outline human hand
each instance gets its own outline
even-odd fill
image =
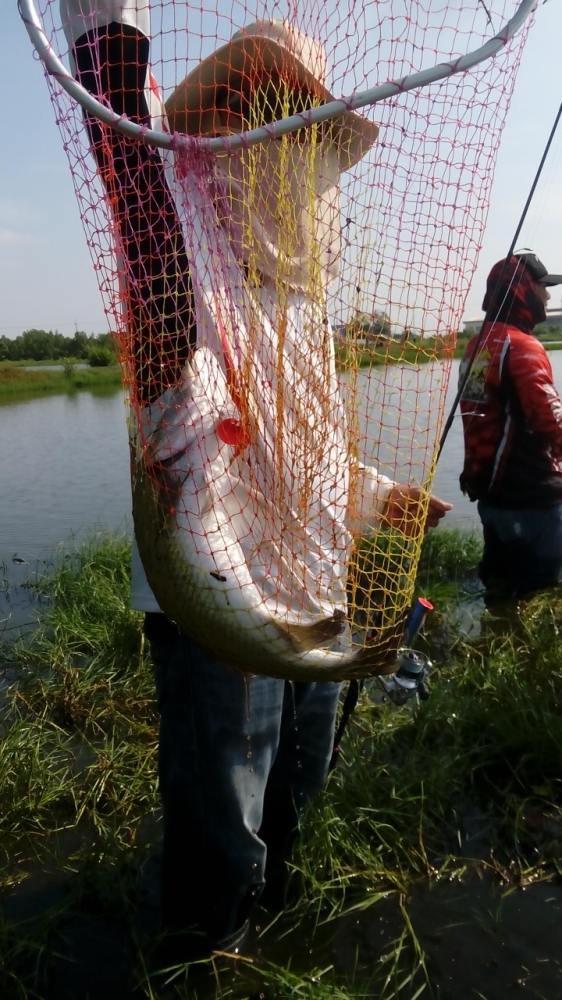
[[[428,496],[427,491],[419,487],[408,484],[396,484],[389,492],[382,515],[382,521],[410,537],[417,533],[417,527],[421,519],[424,518],[424,532],[431,527],[435,527],[453,505],[433,495]],[[424,517],[424,509],[427,504],[427,513]]]

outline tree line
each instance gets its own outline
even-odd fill
[[[71,338],[56,332],[39,329],[29,329],[13,339],[0,334],[0,363],[4,361],[60,361],[64,359],[74,359],[96,365],[107,365],[117,362],[116,342],[113,333],[89,334],[77,330]],[[370,316],[368,330],[371,337],[390,337],[391,331],[390,320],[382,314],[376,317],[377,323]],[[541,339],[562,340],[562,328],[543,325],[535,329],[535,334]],[[348,324],[335,328],[340,335],[352,333],[361,335],[368,328],[363,316],[353,324]],[[457,339],[457,352],[473,334],[470,332],[459,332]],[[419,336],[406,329],[398,341],[407,342]]]
[[[68,358],[91,362],[93,358],[98,358],[102,363],[109,364],[116,360],[116,350],[114,337],[111,333],[97,334],[88,334],[82,331],[76,331],[72,337],[65,336],[61,333],[39,329],[29,329],[13,339],[0,334],[0,361],[20,361],[25,360],[42,361],[47,360],[58,361]]]

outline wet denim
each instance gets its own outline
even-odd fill
[[[324,784],[332,750],[335,717],[340,685],[335,683],[293,683],[261,676],[245,676],[219,663],[190,638],[181,634],[164,615],[146,614],[145,627],[155,667],[160,719],[159,774],[163,814],[162,900],[163,922],[169,928],[198,928],[212,941],[220,941],[243,925],[269,876],[276,878],[289,849],[302,808]]]
[[[521,596],[536,589],[556,584],[562,580],[562,504],[543,509],[504,509],[479,500],[478,511],[483,526],[484,540],[484,551],[480,569],[480,577],[489,590],[496,591],[503,596]]]

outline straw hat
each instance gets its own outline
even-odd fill
[[[335,99],[324,83],[326,76],[326,54],[322,45],[283,21],[258,21],[245,27],[232,36],[230,41],[201,62],[177,87],[165,104],[171,130],[195,135],[209,132],[209,113],[214,108],[216,91],[223,86],[239,92],[259,74],[275,71],[293,84],[312,94],[324,103]],[[342,171],[347,169],[360,160],[377,139],[378,126],[354,112],[346,112],[334,121],[333,135],[339,151]]]

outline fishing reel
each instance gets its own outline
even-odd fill
[[[416,703],[429,697],[429,688],[425,680],[432,666],[428,657],[411,646],[428,613],[433,610],[432,604],[424,598],[417,598],[407,616],[403,637],[405,645],[398,649],[396,659],[396,669],[392,674],[378,675],[368,682],[368,696],[376,703],[390,703],[395,706],[400,706],[410,702]],[[335,766],[339,757],[341,742],[345,729],[356,706],[360,692],[365,688],[365,681],[352,680],[349,685],[334,739],[334,745],[329,767],[330,771]],[[374,684],[379,688],[375,695]]]
[[[403,705],[412,699],[419,700],[426,700],[429,696],[429,688],[426,680],[432,664],[428,657],[416,650],[408,647],[403,647],[398,650],[397,657],[397,668],[395,672],[389,675],[379,675],[376,680],[383,693],[383,701],[387,700],[396,705]]]
[[[382,692],[382,700],[400,706],[412,700],[418,701],[427,699],[430,693],[427,681],[427,676],[433,665],[426,655],[415,649],[411,645],[421,628],[428,614],[433,610],[433,606],[427,599],[419,597],[414,603],[407,617],[404,632],[404,645],[397,650],[396,669],[392,674],[376,676],[376,681]]]

